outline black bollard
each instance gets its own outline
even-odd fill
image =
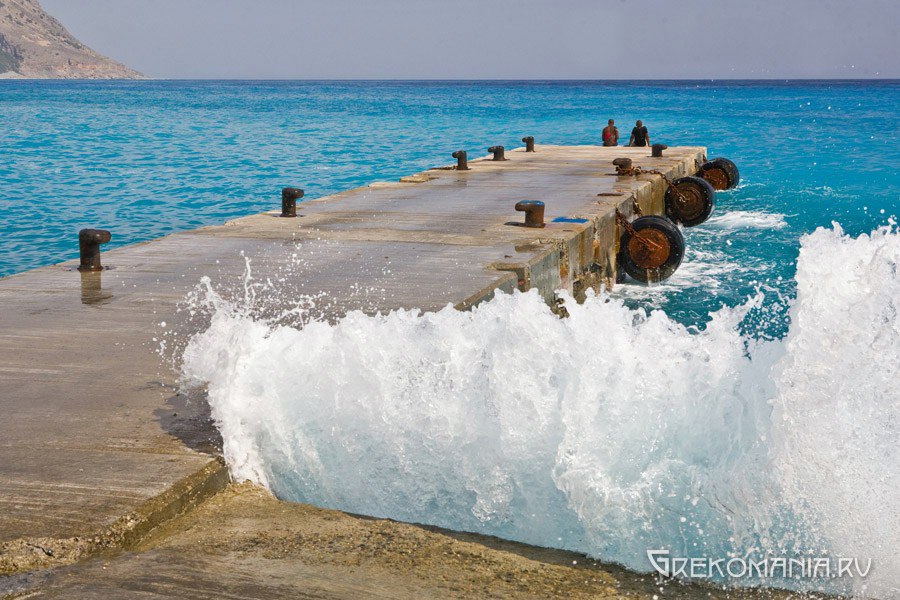
[[[535,152],[534,144],[535,146],[534,136],[527,136],[522,138],[522,140],[526,145],[525,152]]]
[[[101,271],[103,268],[101,263],[100,246],[112,240],[110,231],[95,229],[84,229],[79,232],[80,262],[79,271]]]
[[[632,159],[623,157],[613,159],[612,163],[616,168],[618,174],[623,174],[628,172],[631,170],[633,163]]]
[[[515,211],[525,212],[525,227],[532,228],[542,228],[545,226],[544,221],[545,203],[541,201],[526,200],[518,202],[515,206]]]
[[[664,144],[652,144],[652,157],[663,157],[663,151],[669,147]]]
[[[506,160],[505,157],[505,150],[504,146],[493,146],[488,148],[488,152],[493,153],[493,161],[502,161]]]
[[[303,189],[287,187],[282,189],[282,217],[296,217],[296,201],[304,196],[304,192]]]
[[[459,150],[452,153],[453,158],[457,159],[457,165],[456,169],[461,171],[464,170],[469,170],[467,163],[467,152],[463,150]]]

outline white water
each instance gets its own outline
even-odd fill
[[[212,412],[223,434],[225,455],[234,476],[267,485],[282,497],[367,514],[487,533],[541,545],[578,550],[643,571],[650,570],[646,550],[667,547],[674,555],[722,557],[752,553],[834,555],[873,559],[873,569],[866,582],[841,580],[861,594],[900,598],[900,387],[897,379],[900,360],[900,234],[887,227],[853,240],[836,227],[803,238],[790,333],[784,341],[758,342],[737,333],[744,313],[765,298],[750,299],[744,307],[717,311],[705,331],[689,331],[659,311],[647,315],[608,298],[591,298],[582,305],[568,302],[569,319],[559,319],[533,294],[502,295],[468,313],[448,308],[434,315],[403,311],[374,317],[353,313],[334,325],[316,321],[296,329],[253,318],[253,306],[228,304],[209,288],[203,296],[212,313],[211,327],[191,339],[182,357],[186,383],[207,384]]]
[[[787,226],[784,214],[761,211],[751,211],[731,210],[713,216],[704,224],[704,228],[708,228],[731,231],[741,229],[781,229]]]
[[[613,297],[642,301],[643,305],[665,309],[672,298],[676,298],[678,292],[689,289],[702,290],[703,294],[715,297],[721,291],[723,283],[733,279],[736,274],[754,273],[760,275],[769,271],[772,266],[751,258],[745,254],[743,261],[735,261],[734,254],[715,247],[723,237],[730,238],[737,234],[759,230],[778,230],[788,226],[784,214],[761,211],[730,210],[725,212],[718,212],[702,225],[684,230],[688,240],[684,260],[678,270],[668,279],[652,286],[640,285],[620,285],[613,290]],[[730,239],[725,244],[731,245]]]

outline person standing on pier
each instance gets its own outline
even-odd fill
[[[608,126],[603,129],[602,134],[603,146],[617,146],[619,134],[618,129],[615,127],[613,119],[609,119]]]
[[[650,145],[650,138],[647,127],[643,125],[642,120],[637,120],[636,125],[632,130],[630,140],[628,146],[646,146]]]

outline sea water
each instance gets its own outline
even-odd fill
[[[117,246],[277,206],[281,186],[302,186],[310,198],[452,162],[448,153],[461,148],[476,156],[492,144],[516,147],[524,134],[553,145],[596,143],[607,118],[615,118],[624,140],[638,117],[648,126],[654,143],[708,146],[710,156],[728,156],[741,168],[741,187],[719,194],[715,215],[705,224],[685,231],[688,254],[676,276],[658,287],[627,285],[569,308],[570,318],[559,320],[532,293],[501,296],[469,313],[350,315],[339,323],[269,321],[251,299],[233,304],[203,281],[189,304],[211,320],[178,356],[186,385],[206,385],[233,474],[267,485],[284,498],[567,548],[648,571],[647,549],[667,548],[676,556],[826,555],[873,558],[872,573],[864,580],[842,580],[833,587],[886,597],[900,596],[900,503],[900,386],[897,381],[900,346],[900,238],[890,218],[900,212],[899,84],[895,82],[174,82],[104,83],[0,82],[0,276],[74,257],[76,230],[86,226],[110,228]],[[295,366],[288,372],[271,363],[276,357]]]

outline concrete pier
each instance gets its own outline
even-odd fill
[[[258,277],[279,275],[293,294],[323,295],[322,316],[335,319],[348,310],[383,311],[399,308],[438,309],[451,304],[463,310],[491,297],[494,291],[537,288],[549,303],[560,287],[576,294],[614,279],[617,232],[615,209],[631,215],[633,200],[648,214],[661,213],[664,184],[659,176],[617,177],[611,160],[622,155],[645,169],[658,169],[673,177],[695,173],[706,152],[700,147],[668,148],[663,158],[650,158],[650,148],[555,147],[538,145],[535,152],[506,151],[507,161],[471,160],[467,171],[442,168],[297,204],[297,218],[281,218],[277,190],[273,190],[273,211],[102,253],[104,272],[78,273],[76,260],[0,279],[0,521],[0,575],[62,565],[112,547],[133,547],[153,528],[224,488],[228,477],[218,455],[216,434],[204,411],[202,397],[191,403],[174,392],[174,375],[160,357],[157,338],[165,329],[186,332],[175,307],[204,274],[221,286],[240,288],[247,257]],[[524,215],[513,207],[521,200],[540,200],[546,204],[545,228],[524,228]]]

